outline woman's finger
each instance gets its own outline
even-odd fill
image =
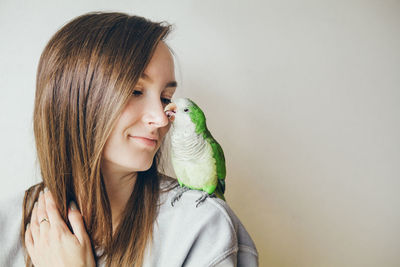
[[[39,203],[35,202],[34,207],[32,211],[30,223],[30,228],[34,244],[37,241],[39,237],[39,226],[37,216],[37,208],[38,204]]]
[[[62,218],[51,193],[46,187],[43,194],[45,202],[46,210],[49,220],[50,221],[52,226],[55,226],[60,227],[64,230],[68,230],[68,228]]]
[[[25,236],[25,245],[28,252],[33,262],[34,260],[34,255],[35,257],[34,250],[34,243],[31,230],[31,226],[29,222],[26,227]]]
[[[79,211],[74,201],[71,201],[68,211],[68,218],[75,236],[76,236],[80,243],[80,244],[84,245],[88,240],[88,236],[85,228],[82,216]]]
[[[25,236],[25,244],[27,248],[29,254],[30,253],[31,253],[34,243],[33,242],[32,233],[30,228],[30,224],[28,223],[26,227]]]
[[[41,234],[45,234],[48,230],[50,227],[50,223],[46,210],[46,205],[45,200],[43,196],[43,191],[41,191],[39,195],[38,203],[37,208],[37,217],[39,225],[40,232]]]

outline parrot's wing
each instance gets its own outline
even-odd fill
[[[207,131],[208,138],[208,141],[212,147],[213,153],[213,157],[214,157],[216,161],[216,165],[218,180],[221,185],[222,192],[226,191],[225,190],[225,184],[226,170],[224,153],[221,146],[220,146],[218,142],[214,139],[209,131]]]
[[[217,148],[212,150],[217,150],[214,153],[218,154],[218,158],[221,160],[217,160],[217,168],[218,182],[217,187],[215,192],[218,197],[223,200],[226,201],[224,196],[225,190],[225,184],[226,170],[224,154],[222,149],[220,145],[214,140],[216,144],[211,146],[215,147],[214,146]]]

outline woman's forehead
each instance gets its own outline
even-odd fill
[[[160,42],[155,51],[149,63],[140,78],[140,82],[149,83],[157,82],[161,80],[167,84],[167,87],[176,87],[177,85],[175,78],[175,72],[173,59],[171,54],[167,46]]]

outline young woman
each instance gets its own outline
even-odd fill
[[[158,172],[158,166],[161,155],[160,147],[171,125],[163,109],[170,103],[177,86],[175,79],[173,59],[165,40],[171,29],[170,25],[152,22],[144,18],[121,13],[92,12],[75,18],[59,30],[51,39],[42,53],[38,67],[34,114],[34,132],[39,163],[43,182],[33,186],[26,191],[24,196],[20,195],[0,206],[0,242],[3,246],[0,261],[1,266],[121,266],[258,266],[258,256],[254,243],[241,223],[226,203],[219,199],[208,198],[199,208],[195,208],[195,201],[202,193],[194,190],[185,193],[180,201],[173,207],[169,204],[177,188],[175,180]],[[18,236],[16,224],[20,229]]]

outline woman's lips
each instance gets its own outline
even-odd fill
[[[131,138],[139,142],[148,146],[152,146],[152,147],[156,146],[157,142],[157,140],[154,140],[143,137],[137,136],[128,136]]]

